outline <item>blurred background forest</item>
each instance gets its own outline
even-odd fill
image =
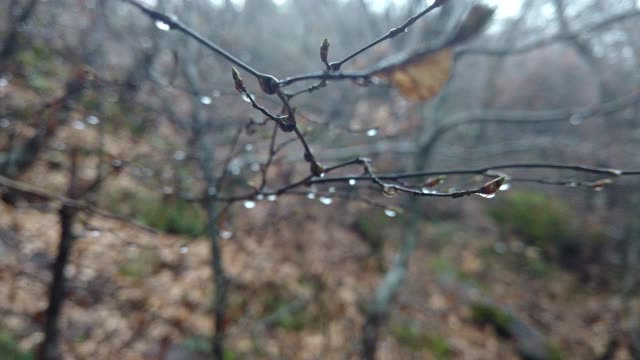
[[[437,97],[421,102],[408,100],[392,87],[378,81],[331,81],[289,100],[297,118],[296,133],[288,132],[253,107],[247,94],[239,94],[230,62],[129,2],[116,0],[3,0],[0,9],[0,359],[604,359],[640,359],[639,286],[640,268],[640,183],[637,176],[640,163],[640,3],[635,0],[511,0],[484,2],[497,10],[483,33],[455,47],[453,75]],[[318,53],[324,38],[330,40],[328,59],[341,59],[427,8],[431,1],[315,0],[142,0],[138,3],[177,19],[246,63],[280,79],[325,69]],[[445,0],[401,34],[352,59],[341,71],[360,71],[446,37],[476,1]],[[240,74],[255,102],[274,114],[289,111],[276,97],[263,93],[253,76],[240,68]],[[390,187],[374,181],[372,174],[398,174],[412,171],[432,172],[407,181],[389,176]],[[464,189],[480,189],[470,196],[448,196]],[[292,93],[314,83],[307,82],[286,87]],[[498,175],[500,191],[486,188]]]

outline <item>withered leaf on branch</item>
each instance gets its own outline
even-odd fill
[[[469,40],[482,32],[491,19],[496,9],[480,4],[476,4],[467,12],[464,19],[457,28],[454,35],[449,42],[449,45],[455,45]]]
[[[438,47],[418,51],[410,54],[374,72],[372,76],[386,80],[406,98],[413,101],[427,101],[436,96],[448,82],[451,76],[454,62],[454,55],[452,47],[471,38],[479,33],[487,25],[495,10],[486,6],[477,4],[471,8],[452,36]]]
[[[449,80],[451,75],[453,63],[453,52],[451,48],[446,48],[435,52],[429,51],[423,54],[416,54],[410,57],[403,62],[385,68],[373,74],[373,76],[386,80],[394,87],[405,97],[410,100],[417,101],[426,101],[434,97],[442,90]]]

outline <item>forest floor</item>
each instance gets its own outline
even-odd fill
[[[381,277],[381,269],[391,262],[402,238],[403,216],[387,219],[380,209],[370,209],[357,204],[337,201],[327,207],[316,200],[283,197],[276,202],[260,201],[254,209],[237,212],[222,241],[225,267],[231,280],[228,317],[226,321],[228,359],[357,359],[363,320],[362,309]],[[619,329],[623,304],[618,292],[583,283],[578,276],[555,265],[538,261],[535,252],[516,238],[503,236],[487,216],[480,199],[464,199],[461,214],[438,220],[422,220],[417,249],[412,256],[409,275],[381,332],[378,359],[519,359],[517,342],[501,333],[499,312],[492,325],[480,321],[476,302],[495,303],[547,337],[557,359],[593,359],[604,353],[613,333]],[[155,234],[128,223],[80,213],[76,226],[76,239],[67,273],[69,284],[61,321],[62,347],[65,359],[204,359],[212,326],[212,285],[208,242],[204,237],[192,238],[166,234]],[[0,349],[14,343],[24,350],[34,350],[43,339],[43,327],[51,265],[55,257],[59,235],[56,207],[21,203],[16,207],[0,202]],[[20,180],[64,194],[66,179],[62,171],[51,167],[61,161],[52,157],[38,163]],[[96,143],[96,133],[69,127],[58,133],[61,143]],[[108,152],[127,151],[144,153],[144,145],[114,138],[106,142]],[[371,255],[370,236],[385,240],[382,258]],[[631,359],[630,355],[622,348],[613,359]],[[129,187],[130,181],[119,178],[120,186]],[[362,225],[362,218],[373,219],[374,224]],[[29,104],[26,94],[20,101]]]
[[[410,274],[380,339],[379,349],[380,359],[518,359],[515,342],[499,335],[494,327],[476,322],[470,304],[475,298],[491,298],[543,333],[566,359],[592,359],[603,352],[616,325],[620,301],[616,294],[600,293],[581,284],[573,275],[553,267],[538,275],[509,260],[513,246],[502,249],[496,245],[496,231],[489,226],[467,226],[460,222],[424,222],[418,249],[412,257]],[[362,318],[360,306],[380,279],[379,266],[349,221],[339,220],[332,209],[315,202],[303,207],[286,198],[276,203],[260,203],[235,226],[231,237],[223,241],[225,265],[232,280],[227,331],[230,358],[340,359],[356,357]],[[187,240],[179,236],[157,235],[121,222],[93,217],[82,217],[70,265],[68,297],[62,317],[63,350],[67,359],[190,359],[207,347],[206,336],[211,328],[211,284],[208,242],[204,239]],[[12,208],[0,203],[0,299],[3,330],[11,332],[22,349],[33,349],[41,340],[50,267],[56,252],[58,236],[57,215],[32,208]],[[391,260],[400,232],[390,218],[386,259]],[[263,226],[250,227],[252,223],[264,224],[266,217],[288,219]],[[332,206],[346,213],[350,205],[338,204]],[[621,350],[615,359],[631,358]]]

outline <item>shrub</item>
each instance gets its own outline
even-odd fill
[[[203,234],[206,230],[207,220],[206,212],[197,205],[183,200],[172,198],[165,199],[161,196],[144,192],[125,189],[126,190],[105,191],[105,194],[100,200],[102,206],[116,213],[132,217],[153,228],[169,233],[193,237],[197,237]]]
[[[351,226],[354,231],[359,234],[362,239],[368,246],[372,256],[376,259],[377,265],[379,271],[384,271],[384,253],[385,239],[389,237],[389,233],[398,223],[398,219],[393,219],[387,216],[381,211],[367,211],[358,213]]]
[[[555,252],[554,248],[558,248],[561,244],[571,242],[573,237],[572,225],[574,216],[570,208],[562,202],[539,193],[527,192],[514,192],[490,210],[490,215],[502,230],[520,236],[527,245],[539,247],[546,255]]]
[[[172,199],[164,201],[161,198],[155,197],[141,199],[137,206],[138,215],[142,221],[152,227],[169,233],[185,235],[192,237],[196,237],[202,235],[206,229],[207,219],[206,214],[202,209],[195,205],[182,200]]]

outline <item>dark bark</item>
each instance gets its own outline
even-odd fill
[[[214,305],[214,315],[215,319],[214,332],[211,341],[213,359],[222,360],[224,357],[224,337],[226,317],[227,293],[227,281],[222,262],[222,253],[219,240],[218,231],[216,224],[216,206],[214,202],[210,202],[207,210],[209,217],[208,235],[210,243],[211,255],[211,265],[213,272],[213,282],[215,290]]]
[[[0,53],[0,60],[5,60],[9,58],[14,54],[18,47],[19,34],[21,29],[31,17],[35,10],[39,0],[30,0],[16,17],[9,27],[8,32],[3,42],[3,47]],[[14,6],[10,6],[11,10],[14,10]],[[9,18],[11,19],[13,14],[9,14]],[[13,5],[17,4],[17,1],[12,4]]]
[[[377,350],[377,346],[380,326],[382,325],[382,320],[381,314],[370,312],[367,316],[363,327],[362,334],[362,359],[367,360],[375,360]]]
[[[49,304],[46,311],[45,336],[41,352],[41,359],[46,360],[53,360],[61,358],[58,350],[59,340],[59,333],[58,328],[60,316],[65,295],[66,280],[64,273],[72,249],[73,237],[72,228],[74,216],[74,209],[65,205],[61,209],[59,214],[61,225],[59,246],[53,270],[53,278],[49,292]]]
[[[45,337],[40,350],[40,359],[45,360],[54,360],[61,359],[59,351],[59,321],[65,296],[66,279],[65,278],[65,269],[68,263],[72,248],[74,239],[73,230],[73,225],[76,209],[67,205],[63,205],[59,211],[60,227],[60,238],[58,250],[53,269],[53,278],[49,288],[49,300],[46,312],[46,319],[44,331]],[[69,182],[67,192],[67,197],[74,199],[78,198],[77,177],[77,160],[78,154],[76,150],[72,149],[70,155],[71,164]]]
[[[211,353],[213,359],[220,360],[224,359],[224,339],[225,335],[228,280],[225,273],[222,250],[220,246],[220,238],[217,224],[219,212],[218,206],[214,199],[209,198],[206,204],[207,218],[208,216],[207,234],[210,243],[211,259],[211,266],[213,277],[214,299],[213,311],[214,319],[214,326],[211,341]],[[199,101],[197,97],[193,97],[193,111],[191,121],[192,152],[198,160],[198,164],[205,180],[206,189],[203,196],[208,197],[208,190],[217,186],[216,179],[214,175],[215,149],[211,139],[207,137],[207,123]],[[191,92],[195,94],[201,93],[199,83],[198,71],[194,64],[195,55],[189,54],[194,57],[186,57],[182,63],[182,68]]]

